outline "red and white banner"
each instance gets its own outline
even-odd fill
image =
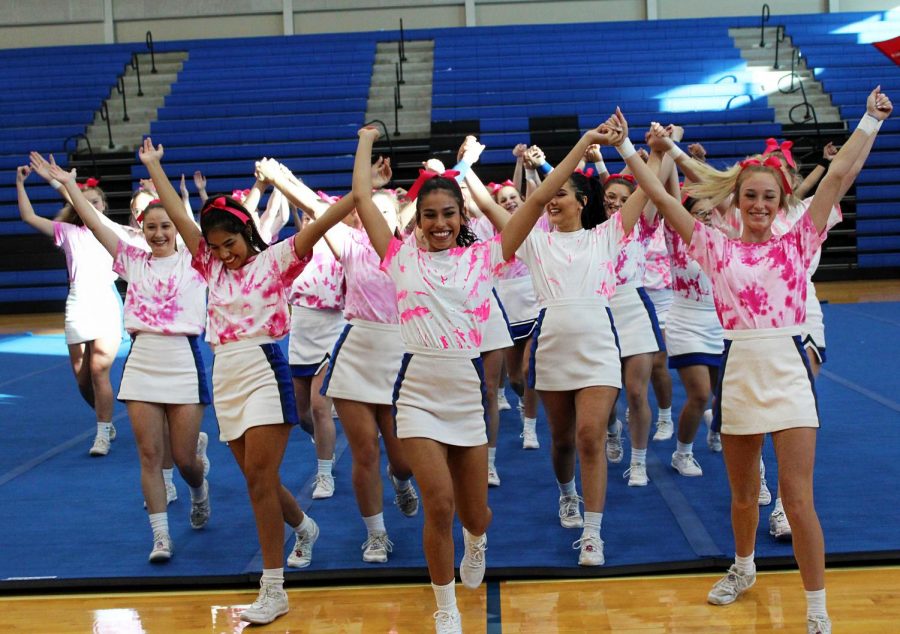
[[[874,42],[873,45],[896,64],[900,66],[900,36],[880,42]]]

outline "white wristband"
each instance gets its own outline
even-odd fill
[[[630,139],[626,139],[621,145],[615,147],[623,160],[626,160],[630,157],[634,155],[636,151]]]
[[[63,187],[62,183],[55,179],[51,179],[49,183],[51,187],[55,189],[56,190],[61,190]]]
[[[666,151],[667,155],[671,157],[675,162],[681,156],[685,155],[685,152],[677,145],[673,145],[673,147]]]
[[[870,136],[876,134],[880,128],[881,121],[880,121],[867,113],[863,115],[863,116],[857,126],[858,129],[863,131]]]

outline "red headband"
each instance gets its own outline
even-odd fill
[[[236,189],[232,191],[231,197],[242,202],[248,197],[250,193],[250,189]]]
[[[142,223],[146,212],[149,207],[154,204],[161,204],[161,199],[155,198],[148,202],[145,206],[143,210],[136,216],[136,220],[140,223]]]
[[[773,168],[780,175],[783,187],[786,194],[792,194],[792,188],[783,170],[781,161],[776,157],[770,156],[763,161],[759,161],[758,159],[746,159],[739,164],[742,171],[750,166],[763,166]]]
[[[99,187],[100,182],[97,178],[90,177],[83,183],[76,183],[79,189],[82,190],[90,188],[95,188]]]
[[[766,140],[766,147],[762,154],[764,157],[778,151],[779,151],[783,154],[788,165],[796,170],[796,164],[792,155],[793,142],[788,140],[783,142],[779,145],[774,137]]]
[[[633,175],[629,174],[615,173],[609,175],[604,182],[604,186],[613,180],[623,180],[627,182],[636,187],[637,183]]]
[[[214,208],[231,214],[240,220],[245,226],[249,221],[249,216],[241,211],[232,207],[228,206],[227,200],[225,196],[219,196],[211,201],[203,208],[202,213],[203,214],[207,213],[210,209]]]
[[[502,188],[507,187],[511,187],[515,188],[515,184],[510,180],[508,179],[500,183],[491,182],[486,185],[492,195],[496,196],[496,195]]]
[[[435,178],[440,177],[452,179],[459,175],[459,172],[454,170],[448,170],[440,174],[431,170],[421,169],[419,171],[419,175],[408,191],[407,196],[409,200],[413,200],[417,198],[419,191],[426,181]]]

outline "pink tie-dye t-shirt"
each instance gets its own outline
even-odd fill
[[[236,270],[230,270],[209,248],[205,240],[201,239],[197,251],[192,260],[192,265],[208,283],[209,289],[208,299],[209,341],[214,346],[259,337],[279,339],[287,335],[290,329],[290,318],[287,290],[309,261],[309,254],[302,259],[297,256],[292,237],[274,245],[258,254]]]
[[[54,241],[57,247],[61,248],[65,254],[70,286],[98,287],[106,289],[115,282],[117,275],[112,270],[113,258],[87,227],[61,222],[53,221]]]
[[[439,252],[430,252],[410,246],[393,237],[382,264],[383,270],[389,273],[396,284],[401,336],[406,346],[417,346],[442,350],[470,350],[475,357],[481,345],[484,325],[490,314],[492,292],[497,276],[506,264],[502,256],[502,248],[499,236],[487,242],[478,242],[468,247],[458,247]]]
[[[659,215],[651,224],[642,213],[630,234],[630,238],[619,252],[615,264],[616,286],[631,284],[639,286],[643,285],[647,263],[646,252],[650,243],[653,238],[659,222]]]
[[[780,212],[773,222],[772,229],[773,233],[777,235],[781,235],[785,233],[807,212],[812,201],[812,197],[808,197],[790,208],[786,213]],[[836,204],[830,211],[826,224],[826,230],[829,231],[836,225],[842,221],[842,212],[839,204]],[[818,267],[821,256],[821,247],[813,258],[807,271],[808,284],[812,286],[812,278]]]
[[[664,222],[658,222],[652,237],[648,243],[645,255],[646,263],[643,281],[643,286],[648,289],[658,290],[672,288],[673,276],[666,241]]]
[[[671,257],[671,268],[673,279],[672,286],[674,294],[679,297],[712,307],[714,304],[712,284],[697,262],[689,256],[688,247],[679,234],[672,229],[667,223],[663,223],[667,249]]]
[[[127,244],[120,240],[113,268],[128,284],[124,308],[124,326],[128,333],[145,332],[168,335],[198,335],[204,330],[206,319],[206,282],[192,266],[192,257],[185,248],[166,258],[155,258],[141,248]]]
[[[359,319],[379,323],[398,324],[398,313],[395,284],[389,275],[381,269],[381,262],[366,233],[355,229],[347,228],[342,242],[341,263],[343,265],[346,285],[344,316],[346,320]]]
[[[624,235],[620,216],[617,212],[607,221],[589,230],[581,229],[573,232],[545,231],[536,226],[530,233],[516,252],[517,257],[525,261],[532,276],[532,281],[539,304],[543,307],[556,300],[575,299],[608,299],[614,293],[616,284],[615,262],[620,252],[631,238]]]
[[[806,271],[816,251],[825,239],[825,233],[818,233],[809,215],[805,214],[785,235],[773,237],[764,243],[747,243],[728,238],[717,229],[707,227],[696,221],[688,254],[696,260],[712,282],[716,309],[721,325],[727,330],[761,329],[803,325],[806,318]]]
[[[296,279],[290,289],[288,298],[290,303],[295,306],[323,310],[344,310],[344,277],[343,266],[337,260],[324,239],[318,241],[313,247],[311,259],[302,272]]]
[[[481,241],[488,241],[498,234],[493,224],[489,221],[487,217],[483,216],[471,222],[471,226],[473,231]],[[530,276],[530,272],[524,262],[519,259],[515,259],[503,270],[499,278],[504,280],[521,278]]]

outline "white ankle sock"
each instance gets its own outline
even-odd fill
[[[647,448],[641,449],[632,447],[631,453],[631,457],[630,464],[646,464],[646,456]]]
[[[374,515],[362,518],[366,526],[368,535],[370,536],[374,533],[386,533],[386,531],[383,514],[383,512]]]
[[[323,460],[318,458],[317,463],[317,474],[319,475],[332,476],[332,469],[333,461],[330,459]]]
[[[535,431],[536,427],[536,418],[523,417],[523,429],[531,431]]]
[[[752,553],[746,557],[735,556],[735,567],[740,574],[746,575],[755,573],[754,553]]]
[[[198,502],[203,500],[207,497],[208,493],[204,496],[204,487],[202,483],[200,487],[189,487],[190,491],[191,500],[194,502]]]
[[[490,467],[495,466],[495,461],[497,449],[496,447],[488,447],[488,463]]]
[[[283,568],[277,568],[273,569],[263,569],[261,580],[261,584],[283,588],[284,580],[284,573]]]
[[[168,518],[166,512],[154,513],[148,514],[151,529],[154,534],[161,533],[169,534]]]
[[[163,468],[162,473],[165,484],[172,484],[174,475],[174,468],[168,468],[170,469]]]
[[[584,513],[583,536],[592,533],[599,534],[600,532],[603,514],[602,512],[593,512],[585,511]]]
[[[112,422],[103,422],[97,421],[97,435],[105,436],[108,440],[111,432]]]
[[[692,454],[693,442],[689,443],[683,443],[677,440],[677,447],[676,449],[677,453],[688,454]]]
[[[562,496],[573,496],[577,495],[577,492],[574,477],[570,482],[564,483],[558,482],[559,491]]]
[[[451,580],[448,584],[441,586],[436,585],[432,583],[433,592],[434,592],[438,610],[452,613],[458,611],[455,592],[455,580]]]
[[[667,408],[658,408],[658,421],[663,422],[672,422],[671,413],[671,407]]]
[[[826,592],[824,588],[816,591],[805,591],[807,603],[807,616],[808,618],[816,616],[827,616],[826,603]]]
[[[304,517],[300,524],[292,528],[296,534],[301,535],[305,535],[312,526],[312,522],[308,515],[309,514],[304,514]]]
[[[780,511],[784,511],[781,498],[777,497],[775,501],[775,505],[773,511],[773,512]]]

